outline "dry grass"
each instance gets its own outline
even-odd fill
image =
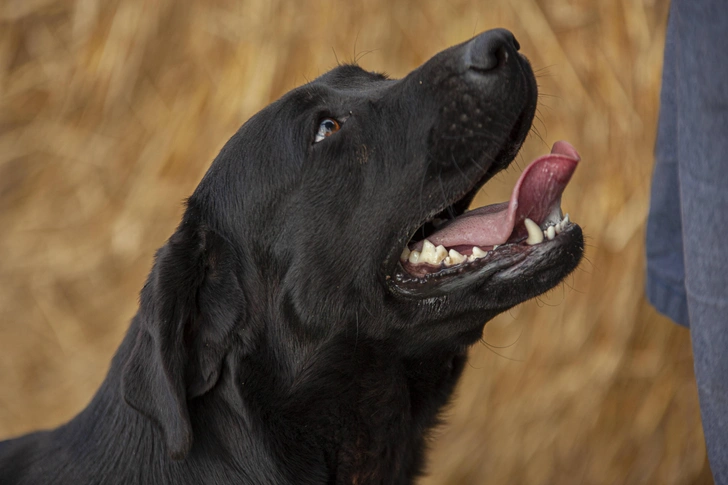
[[[525,163],[562,137],[573,142],[584,158],[562,204],[584,228],[588,238],[587,262],[561,287],[496,319],[486,327],[482,345],[477,345],[447,422],[434,441],[428,484],[698,483],[705,458],[688,333],[656,314],[645,302],[643,291],[643,237],[648,200],[667,2],[663,0],[501,0],[322,2],[270,0],[173,2],[169,0],[6,0],[0,4],[0,388],[0,436],[4,437],[66,421],[89,400],[128,324],[153,253],[172,231],[181,213],[181,205],[223,143],[247,117],[289,89],[341,62],[357,59],[366,68],[401,76],[441,49],[494,26],[511,28],[538,71],[542,94],[537,135],[529,139],[517,166],[488,186],[479,202],[504,200]]]

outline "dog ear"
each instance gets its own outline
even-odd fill
[[[235,271],[234,259],[229,245],[222,237],[197,222],[189,208],[184,219],[167,244],[157,252],[154,267],[141,294],[140,309],[132,325],[130,332],[136,328],[135,343],[122,371],[122,391],[124,399],[129,405],[151,420],[162,430],[168,452],[173,459],[184,459],[192,445],[193,436],[187,401],[208,392],[217,382],[234,326],[243,319],[244,296]]]

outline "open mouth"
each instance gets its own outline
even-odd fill
[[[480,273],[485,266],[490,266],[494,270],[501,270],[516,264],[535,252],[536,246],[559,245],[577,226],[561,210],[561,197],[580,160],[578,153],[568,142],[561,141],[554,144],[550,153],[534,160],[524,171],[516,183],[509,201],[485,206],[473,210],[453,213],[453,208],[464,205],[456,202],[422,225],[402,250],[400,257],[401,269],[396,280],[409,286],[439,281],[472,273]],[[456,217],[448,220],[440,219],[448,215]]]

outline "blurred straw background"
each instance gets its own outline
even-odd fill
[[[542,93],[537,136],[531,136],[513,168],[486,186],[477,204],[505,200],[521,169],[558,139],[569,139],[584,157],[562,205],[583,226],[588,238],[587,260],[563,286],[492,321],[476,347],[447,420],[433,441],[426,484],[709,484],[688,333],[650,309],[643,295],[643,246],[668,2],[664,0],[434,0],[330,2],[263,0],[173,2],[169,0],[3,0],[0,4],[0,438],[62,423],[83,407],[98,386],[132,315],[154,251],[171,233],[181,215],[182,205],[223,143],[253,113],[288,90],[342,62],[357,59],[363,67],[400,77],[440,50],[498,25],[512,29],[538,72]]]

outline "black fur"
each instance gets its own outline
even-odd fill
[[[518,257],[482,273],[477,281],[446,287],[424,285],[421,292],[397,285],[398,255],[417,226],[450,204],[462,212],[480,185],[510,162],[530,129],[537,94],[531,70],[509,32],[492,31],[443,52],[399,81],[346,64],[291,92],[250,119],[225,146],[189,200],[182,223],[158,254],[141,296],[140,307],[102,385],[89,406],[65,426],[0,443],[0,483],[5,484],[407,484],[421,472],[427,437],[463,369],[468,346],[479,339],[485,322],[505,309],[551,288],[576,266],[581,255],[581,231],[547,255],[532,249],[530,258]],[[312,143],[321,118],[341,119],[341,130],[319,143]]]

